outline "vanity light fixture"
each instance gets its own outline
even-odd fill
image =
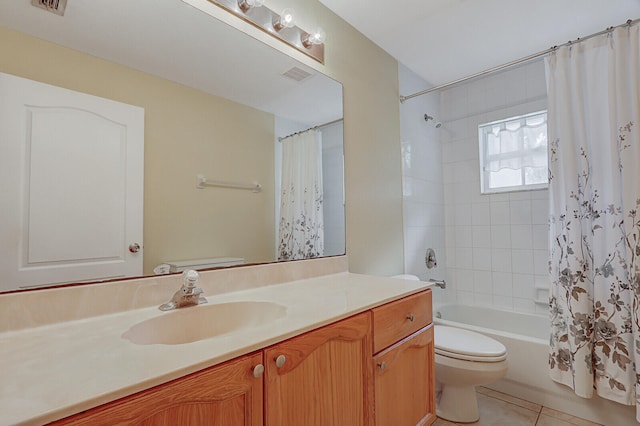
[[[264,2],[264,0],[237,0],[238,6],[242,11],[246,13],[247,12],[251,9],[255,7],[259,7],[263,6]]]
[[[326,36],[325,31],[319,28],[313,32],[309,33],[296,26],[295,10],[286,7],[281,13],[276,13],[263,4],[265,0],[207,0],[222,8],[276,38],[286,43],[297,50],[323,64],[324,64],[324,43]]]

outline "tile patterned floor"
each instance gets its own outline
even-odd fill
[[[464,425],[485,426],[602,426],[595,423],[533,403],[482,387],[477,387],[480,421]],[[454,423],[438,418],[432,426],[458,426],[458,423]]]

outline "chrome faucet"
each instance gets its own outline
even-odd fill
[[[170,301],[159,306],[159,310],[166,311],[206,303],[208,303],[207,299],[201,295],[203,292],[202,288],[197,287],[200,275],[196,270],[185,270],[182,275],[184,282],[180,289],[176,292]]]
[[[444,289],[446,288],[446,284],[445,280],[439,280],[430,278],[428,281],[428,282],[432,283],[437,287]]]

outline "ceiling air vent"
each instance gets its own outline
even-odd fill
[[[289,78],[299,82],[311,76],[312,74],[308,72],[297,67],[294,67],[289,70],[283,73],[282,75]]]
[[[58,15],[63,16],[66,6],[67,0],[32,0],[31,3],[32,5],[46,10]]]

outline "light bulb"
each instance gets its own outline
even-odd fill
[[[241,10],[246,13],[247,12],[252,8],[256,7],[260,7],[264,4],[264,0],[238,0],[237,3]]]
[[[313,47],[311,45],[316,45],[324,43],[326,36],[326,32],[319,26],[315,31],[304,36],[301,41],[304,47],[309,48]]]
[[[295,24],[295,11],[290,8],[286,8],[288,9],[284,9],[281,15],[281,19],[282,23],[283,26],[289,28],[293,27]]]
[[[315,44],[321,44],[325,42],[326,38],[326,33],[323,28],[319,27],[318,27],[315,32],[312,33],[312,43]]]
[[[280,31],[283,28],[292,28],[295,24],[295,11],[290,8],[285,8],[282,12],[280,16],[273,24],[273,26],[276,31]]]

